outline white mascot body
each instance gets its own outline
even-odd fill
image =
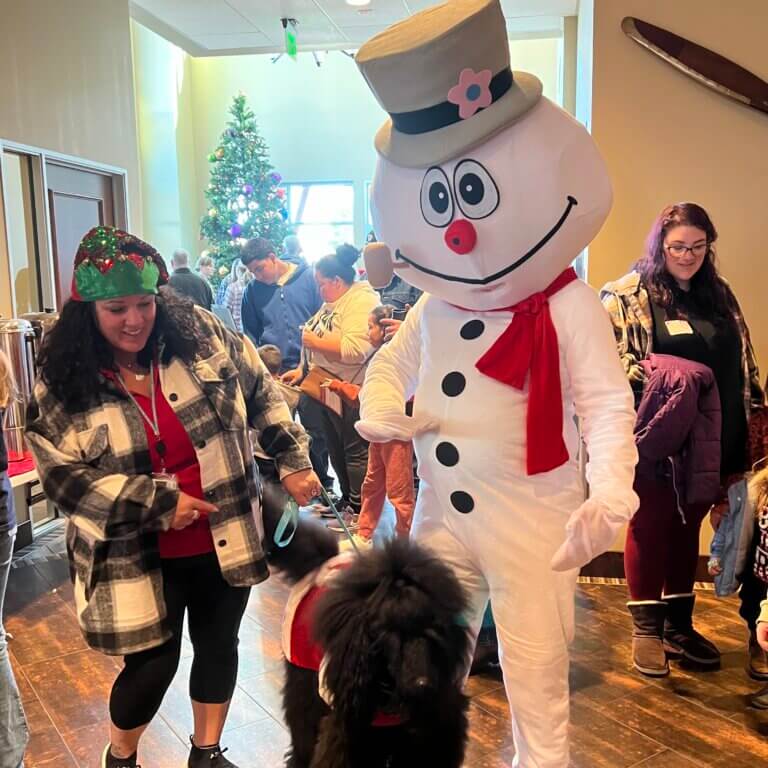
[[[489,596],[496,623],[516,746],[515,765],[524,768],[565,768],[568,764],[568,646],[574,632],[574,594],[578,568],[608,548],[638,504],[632,489],[635,462],[633,398],[618,357],[611,326],[596,294],[569,270],[570,263],[598,232],[610,209],[611,189],[604,164],[587,130],[541,95],[541,85],[534,76],[510,70],[505,23],[497,0],[457,0],[412,16],[364,44],[357,63],[390,119],[375,138],[379,159],[372,190],[374,228],[381,243],[365,254],[371,282],[386,285],[393,271],[426,292],[389,344],[373,358],[361,394],[360,434],[374,442],[414,438],[421,481],[412,536],[451,564],[472,597],[471,629],[477,634]],[[587,451],[588,500],[580,472],[577,416]],[[405,401],[415,394],[413,417],[404,416]]]

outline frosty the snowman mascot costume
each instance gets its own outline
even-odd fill
[[[452,565],[473,598],[472,630],[477,633],[489,595],[496,622],[517,752],[514,764],[525,768],[566,768],[568,761],[568,645],[574,630],[574,592],[578,568],[606,549],[637,507],[632,487],[635,461],[633,398],[619,360],[610,323],[596,294],[568,266],[599,230],[609,211],[612,193],[604,164],[587,130],[541,95],[542,86],[535,76],[511,70],[505,22],[498,0],[455,0],[417,14],[374,37],[358,51],[357,64],[389,118],[374,140],[379,156],[372,192],[373,225],[381,242],[366,252],[366,265],[373,285],[387,284],[394,271],[425,292],[392,341],[373,358],[361,395],[360,434],[374,442],[415,439],[421,482],[412,536]],[[577,415],[587,450],[588,500],[579,469]],[[405,401],[415,393],[414,417],[405,416]]]

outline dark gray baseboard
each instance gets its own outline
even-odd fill
[[[595,559],[581,569],[580,575],[584,577],[605,578],[625,578],[624,565],[622,552],[606,552]],[[704,556],[699,556],[695,580],[698,582],[712,582],[712,577],[708,574],[706,564],[708,559]]]

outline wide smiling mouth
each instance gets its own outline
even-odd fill
[[[481,278],[471,278],[445,274],[423,266],[404,256],[398,248],[395,253],[395,268],[398,260],[403,262],[422,272],[450,282],[457,282],[470,285],[487,285],[507,275],[522,265],[531,258],[553,238],[566,221],[571,211],[578,203],[575,197],[568,195],[566,207],[559,219],[545,235],[528,251],[507,267],[489,276]]]

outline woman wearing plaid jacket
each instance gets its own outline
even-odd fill
[[[612,319],[620,357],[639,400],[646,379],[642,363],[652,352],[690,360],[712,369],[719,394],[722,417],[720,441],[722,492],[727,507],[728,478],[745,472],[749,413],[765,401],[749,333],[738,303],[728,284],[717,272],[713,247],[718,235],[706,210],[691,202],[667,206],[657,218],[647,239],[645,252],[631,273],[601,289],[601,298]],[[662,676],[670,672],[666,657],[684,657],[704,668],[718,668],[721,656],[716,646],[693,629],[694,581],[698,557],[699,531],[707,506],[680,504],[674,476],[650,478],[637,476],[635,486],[641,505],[629,525],[624,556],[633,622],[633,663],[645,675]]]
[[[71,297],[45,342],[40,359],[41,373],[28,414],[27,436],[46,494],[68,518],[67,539],[79,623],[90,647],[125,659],[110,696],[110,741],[101,760],[104,768],[134,768],[141,736],[158,710],[178,667],[185,612],[194,653],[189,685],[195,724],[188,766],[232,767],[218,744],[236,680],[238,632],[251,587],[269,576],[263,552],[258,480],[248,428],[256,430],[263,451],[275,460],[285,489],[302,505],[320,489],[308,459],[306,435],[294,422],[252,345],[225,329],[213,315],[158,287],[168,281],[165,265],[153,247],[120,230],[98,226],[84,237],[75,259]]]

